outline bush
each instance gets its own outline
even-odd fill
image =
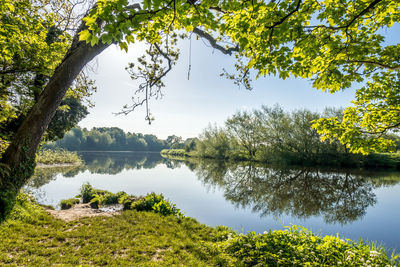
[[[162,194],[158,195],[153,192],[143,198],[137,201],[131,203],[129,210],[130,209],[140,211],[153,211],[157,213],[161,214],[165,216],[169,215],[173,215],[179,217],[179,218],[183,217],[183,215],[178,208],[176,208],[175,204],[170,203],[168,200],[165,200],[163,195]]]
[[[64,210],[69,209],[76,204],[79,204],[80,200],[77,198],[70,198],[72,199],[61,200],[60,202],[60,206],[62,210]]]
[[[122,191],[115,194],[110,192],[106,190],[102,190],[93,188],[89,183],[84,183],[86,184],[83,184],[80,191],[80,195],[77,197],[81,197],[83,203],[91,203],[91,206],[98,208],[98,206],[103,205],[117,204],[119,203],[124,204],[120,202],[120,198],[124,198],[128,195],[126,193]]]
[[[351,266],[388,266],[388,264],[393,264],[397,257],[392,255],[392,261],[390,261],[383,248],[379,248],[365,244],[363,241],[357,242],[341,239],[337,236],[327,236],[323,237],[315,235],[310,231],[300,226],[291,226],[284,230],[269,231],[262,234],[256,234],[252,232],[245,235],[229,232],[230,237],[221,242],[216,243],[214,248],[221,253],[234,258],[236,262],[235,265],[244,266],[318,266],[336,266],[340,265]],[[223,233],[226,233],[226,229],[222,229]]]
[[[143,198],[138,201],[134,202],[131,204],[130,209],[140,211],[152,211],[155,204],[160,202],[165,199],[164,198],[162,194],[158,195],[153,192],[147,195]]]
[[[119,203],[119,199],[123,197],[128,195],[124,192],[122,191],[115,194],[108,192],[104,195],[104,198],[103,203],[106,205],[117,204]]]
[[[108,193],[112,194],[111,193],[105,190],[96,189],[92,187],[89,183],[84,183],[81,188],[79,197],[81,197],[83,203],[88,203],[97,195],[102,195],[102,196]]]

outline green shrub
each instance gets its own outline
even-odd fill
[[[153,192],[147,195],[143,198],[138,201],[132,203],[130,209],[140,211],[153,211],[153,206],[157,203],[158,203],[165,199],[164,198],[162,194],[158,195]]]
[[[114,204],[118,204],[119,203],[119,199],[123,197],[128,195],[124,192],[122,191],[115,194],[108,192],[104,195],[104,198],[103,203],[106,205]]]
[[[91,199],[89,203],[91,207],[91,208],[98,209],[101,205],[102,204],[104,203],[104,196],[101,194],[94,194],[92,199]]]
[[[85,203],[89,203],[93,196],[93,187],[88,183],[86,183],[82,185],[80,191],[80,195],[78,195],[82,198],[82,202]]]
[[[64,210],[69,209],[76,204],[79,204],[80,200],[77,198],[70,198],[72,199],[61,200],[60,202],[60,206],[62,210]]]
[[[79,197],[81,197],[83,203],[88,203],[97,195],[101,195],[103,196],[107,194],[113,194],[108,191],[93,188],[89,183],[84,183],[86,184],[83,184],[80,190],[80,194]]]
[[[388,258],[384,249],[368,245],[361,241],[357,242],[340,239],[339,236],[327,236],[323,237],[315,235],[310,231],[300,226],[291,226],[284,230],[269,231],[262,234],[257,234],[252,232],[245,235],[241,234],[229,233],[230,237],[214,246],[221,253],[232,257],[237,261],[234,265],[245,266],[319,266],[338,266],[342,265],[349,266],[386,266],[393,263]],[[397,256],[392,256],[392,261],[396,260]],[[222,229],[225,234],[227,230]]]
[[[183,215],[178,208],[176,208],[175,204],[170,203],[168,200],[165,200],[163,195],[162,194],[158,195],[153,192],[141,199],[132,203],[129,209],[140,211],[154,211],[155,213],[159,213],[165,216],[168,215],[172,215],[176,216],[180,218],[184,216]]]
[[[160,202],[156,203],[153,205],[153,209],[155,213],[159,213],[165,216],[169,215],[173,215],[179,217],[183,217],[183,215],[177,207],[176,209],[176,205],[171,203],[170,202],[165,200],[161,200]]]
[[[110,192],[106,190],[102,190],[93,188],[89,183],[84,183],[86,184],[83,184],[80,190],[80,194],[78,196],[82,198],[82,202],[85,203],[91,203],[91,206],[96,207],[103,205],[117,204],[119,203],[124,204],[120,202],[120,198],[126,198],[127,194],[126,193],[122,191],[115,194]]]

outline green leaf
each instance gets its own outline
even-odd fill
[[[128,52],[128,47],[127,43],[123,42],[120,42],[119,45],[121,50],[125,50],[125,52]]]

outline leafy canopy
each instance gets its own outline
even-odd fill
[[[365,83],[357,92],[353,106],[346,109],[343,120],[337,118],[323,119],[316,121],[314,126],[324,139],[338,139],[353,152],[367,153],[373,151],[390,150],[394,144],[383,135],[389,131],[398,131],[400,122],[399,91],[400,50],[398,43],[390,44],[385,40],[400,20],[400,2],[388,0],[324,1],[307,0],[261,1],[227,0],[222,1],[212,0],[145,0],[139,4],[132,4],[125,0],[100,0],[84,19],[87,29],[80,32],[80,39],[95,45],[101,42],[110,44],[116,41],[123,50],[128,50],[128,44],[137,41],[146,41],[158,47],[158,53],[168,58],[168,51],[175,44],[176,34],[182,32],[193,33],[208,40],[213,47],[227,54],[233,54],[237,57],[236,75],[226,75],[250,88],[250,71],[254,71],[257,77],[269,75],[277,75],[283,79],[293,76],[311,80],[314,88],[332,93]],[[147,72],[150,81],[148,85],[152,88],[152,82],[163,77],[155,74],[159,65],[155,63],[153,72]],[[161,45],[166,46],[163,51]]]
[[[72,40],[71,31],[68,27],[73,27],[73,6],[69,1],[25,0],[14,1],[10,0],[1,0],[0,5],[0,101],[0,151],[3,151],[31,108],[38,100],[39,96],[55,69],[61,62],[67,52]],[[93,81],[88,80],[86,76],[82,74],[75,80],[74,84],[68,91],[47,130],[45,138],[50,140],[63,137],[65,131],[71,128],[88,113],[84,101],[91,93],[95,89]]]

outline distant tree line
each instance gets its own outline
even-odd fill
[[[272,163],[305,164],[332,165],[353,165],[363,157],[349,153],[349,147],[335,140],[322,142],[319,135],[312,127],[312,122],[320,118],[329,117],[335,117],[342,121],[343,113],[342,109],[328,108],[321,114],[304,109],[286,113],[279,105],[272,107],[262,106],[262,108],[251,112],[245,111],[238,112],[226,120],[224,127],[208,126],[199,137],[195,144],[190,147],[186,146],[185,150],[191,155],[206,158],[213,158],[258,161]],[[394,140],[399,148],[400,138],[394,134],[385,136]]]
[[[90,130],[77,127],[66,133],[62,139],[49,143],[44,146],[46,148],[61,148],[73,151],[160,151],[166,148],[180,148],[184,146],[185,142],[183,142],[181,137],[174,135],[168,136],[166,140],[162,140],[151,134],[131,133],[130,132],[126,133],[121,129],[116,127],[95,127]]]

